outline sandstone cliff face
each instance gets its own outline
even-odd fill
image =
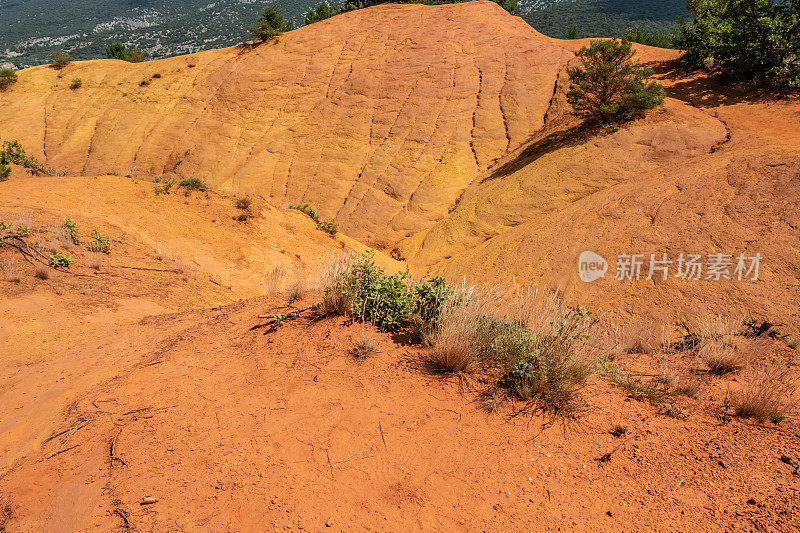
[[[523,142],[543,125],[558,72],[572,55],[490,1],[446,6],[386,5],[350,13],[282,35],[277,41],[251,49],[230,48],[136,65],[109,60],[74,63],[59,73],[44,66],[21,72],[18,86],[0,97],[0,137],[17,138],[46,157],[50,164],[71,174],[94,175],[115,172],[121,174],[196,176],[223,190],[260,194],[275,205],[302,202],[315,206],[325,217],[336,218],[351,236],[387,246],[440,220],[478,173]],[[83,78],[83,88],[74,92],[67,86],[74,77]]]

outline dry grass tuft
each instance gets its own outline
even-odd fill
[[[357,341],[351,352],[356,359],[362,360],[376,352],[377,348],[376,344],[373,338],[368,336],[364,336]]]
[[[59,225],[54,227],[52,231],[57,241],[60,246],[66,249],[71,249],[74,245],[74,243],[70,232],[68,228],[63,225]]]
[[[760,421],[770,420],[777,423],[792,413],[797,404],[798,383],[796,378],[791,375],[789,367],[781,362],[777,362],[771,365],[766,364],[750,366],[744,374],[744,386],[732,394],[731,403],[737,415],[743,417],[754,418]]]
[[[49,279],[50,275],[50,271],[48,267],[44,265],[38,264],[35,267],[35,272],[34,274],[36,278],[43,280]]]
[[[22,276],[22,272],[18,265],[13,261],[9,259],[5,259],[0,262],[0,270],[2,270],[4,276],[7,281],[13,283],[20,283]]]
[[[104,261],[104,254],[100,252],[93,252],[89,254],[87,265],[93,270],[98,271],[102,268]]]
[[[334,254],[317,275],[317,286],[324,290],[323,299],[318,309],[321,316],[335,315],[346,315],[351,312],[353,304],[353,296],[343,294],[340,286],[341,280],[347,277],[353,271],[354,258],[347,254]]]
[[[264,278],[265,287],[267,294],[273,295],[281,292],[286,274],[284,266],[279,264],[268,269]]]
[[[699,349],[698,354],[701,359],[708,367],[711,373],[716,374],[725,374],[739,371],[747,365],[748,359],[745,353],[737,347],[724,341],[716,341],[710,340],[703,343]]]
[[[433,331],[423,332],[423,341],[432,348],[430,362],[438,369],[449,372],[472,372],[478,368],[485,350],[487,339],[484,323],[488,317],[497,312],[500,302],[501,294],[497,288],[481,287],[483,288],[461,286],[456,288],[442,308],[438,325]]]

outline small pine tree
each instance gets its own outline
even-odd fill
[[[110,45],[106,48],[106,58],[111,59],[126,60],[126,54],[127,50],[125,45],[119,42],[115,42]]]
[[[663,88],[658,82],[646,82],[653,73],[652,69],[644,67],[631,60],[635,54],[629,41],[612,39],[592,42],[589,47],[583,47],[577,54],[582,63],[582,67],[571,67],[567,71],[572,83],[567,98],[577,114],[588,118],[593,121],[605,124],[633,119],[662,102],[665,96]]]
[[[294,29],[294,23],[285,19],[276,5],[269,5],[263,10],[254,27],[249,28],[250,35],[255,41],[263,42],[276,37],[282,33]]]
[[[55,69],[58,70],[62,69],[68,65],[73,59],[69,54],[62,49],[58,48],[51,53],[51,62],[50,66]]]
[[[0,70],[0,92],[6,89],[12,85],[17,82],[17,74],[13,70],[6,68]]]

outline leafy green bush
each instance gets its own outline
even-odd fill
[[[20,143],[16,140],[12,141],[5,141],[3,145],[3,150],[0,150],[0,165],[13,164],[24,167],[31,175],[52,174],[54,171],[45,167],[35,158],[27,155]]]
[[[653,73],[652,69],[646,68],[631,60],[635,54],[629,41],[612,39],[592,42],[589,47],[583,47],[577,54],[582,63],[582,67],[571,67],[567,71],[572,83],[567,98],[577,114],[586,117],[590,120],[604,124],[629,120],[642,115],[645,111],[654,107],[663,101],[665,94],[662,86],[656,82],[645,82]]]
[[[800,90],[800,0],[775,1],[771,0],[688,0],[688,6],[695,18],[690,22],[682,22],[679,45],[688,52],[682,58],[688,64],[717,71],[733,79],[789,90]]]
[[[338,224],[333,221],[317,221],[316,225],[318,229],[319,229],[331,235],[335,235],[338,231]]]
[[[62,49],[55,49],[51,54],[51,61],[50,65],[52,69],[60,70],[67,66],[74,59],[69,54]]]
[[[95,227],[94,227],[91,233],[91,240],[89,244],[89,248],[92,252],[109,254],[111,251],[111,240],[107,235],[103,234]]]
[[[269,5],[264,9],[253,27],[248,28],[252,39],[259,42],[263,42],[276,37],[280,34],[294,29],[294,22],[285,20],[279,9],[276,5]]]
[[[0,181],[4,181],[7,180],[10,175],[11,169],[11,168],[4,164],[0,163]]]
[[[165,180],[161,186],[157,184],[162,182],[157,177],[154,181],[157,185],[154,186],[154,192],[157,196],[161,194],[169,194],[171,189],[176,183],[174,178],[170,177]]]
[[[201,191],[208,190],[208,185],[203,181],[198,178],[194,177],[189,177],[191,178],[184,179],[179,182],[179,187],[185,188],[187,191],[199,190]]]
[[[17,75],[12,69],[4,68],[0,70],[0,91],[3,91],[18,81]]]
[[[71,240],[74,245],[79,245],[80,241],[78,228],[76,223],[69,218],[67,218],[64,223],[64,227],[66,228]]]
[[[443,278],[435,277],[414,285],[407,272],[388,275],[374,261],[374,250],[357,255],[351,254],[347,267],[339,268],[326,292],[327,300],[339,302],[334,308],[334,312],[351,314],[358,319],[370,322],[383,329],[393,329],[412,324],[412,320],[420,320],[428,324],[435,323],[438,319],[442,305],[452,292],[452,288]]]
[[[69,268],[71,263],[75,260],[71,256],[67,256],[60,252],[58,252],[50,255],[50,262],[51,266],[56,267]]]
[[[70,89],[72,90],[76,90],[82,87],[82,79],[80,78],[74,78],[71,83],[70,85]]]
[[[307,204],[300,205],[290,205],[289,208],[303,212],[315,221],[319,222],[319,216],[317,212],[311,207]]]
[[[17,235],[21,237],[26,237],[30,235],[32,230],[31,227],[25,224],[19,224],[17,227]]]

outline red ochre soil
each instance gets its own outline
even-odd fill
[[[673,334],[675,321],[752,316],[783,324],[779,332],[796,337],[800,329],[800,209],[800,103],[737,93],[704,76],[671,67],[676,52],[638,46],[641,59],[652,63],[670,95],[661,108],[615,132],[572,137],[564,71],[580,43],[545,38],[489,1],[444,6],[383,5],[334,17],[252,50],[217,50],[136,65],[113,61],[76,62],[60,73],[41,66],[20,72],[18,85],[0,95],[0,138],[19,139],[30,152],[68,175],[31,178],[18,169],[0,187],[0,221],[33,227],[25,241],[46,256],[58,249],[76,258],[68,273],[51,269],[43,280],[12,246],[0,251],[0,531],[104,531],[425,530],[792,531],[800,529],[800,424],[795,411],[778,424],[728,417],[727,400],[744,385],[744,375],[712,376],[692,351],[623,354],[627,338],[649,329],[649,341]],[[697,398],[676,398],[681,415],[629,397],[604,375],[594,376],[580,394],[585,406],[576,420],[551,424],[546,416],[518,414],[510,400],[490,413],[479,399],[490,383],[479,375],[457,378],[431,373],[424,363],[429,350],[341,317],[296,319],[267,334],[259,315],[285,314],[320,301],[318,273],[334,254],[368,247],[378,247],[377,261],[391,271],[409,268],[415,276],[444,272],[451,280],[561,287],[574,303],[606,314],[620,368],[650,376],[666,370],[701,386]],[[617,253],[759,252],[765,257],[758,282],[618,282],[608,279],[585,285],[577,279],[577,255],[588,248],[612,261]],[[112,238],[111,254],[92,254],[57,237],[66,216],[77,222],[84,242],[94,226]],[[798,379],[798,353],[779,340],[740,340],[759,362],[782,361]],[[203,177],[215,191],[154,195],[151,178]],[[288,204],[309,203],[343,230],[331,237]],[[376,339],[378,352],[359,363],[349,352],[364,335]],[[250,198],[249,219],[239,223],[235,199]],[[66,87],[74,76],[85,82],[77,92]]]

